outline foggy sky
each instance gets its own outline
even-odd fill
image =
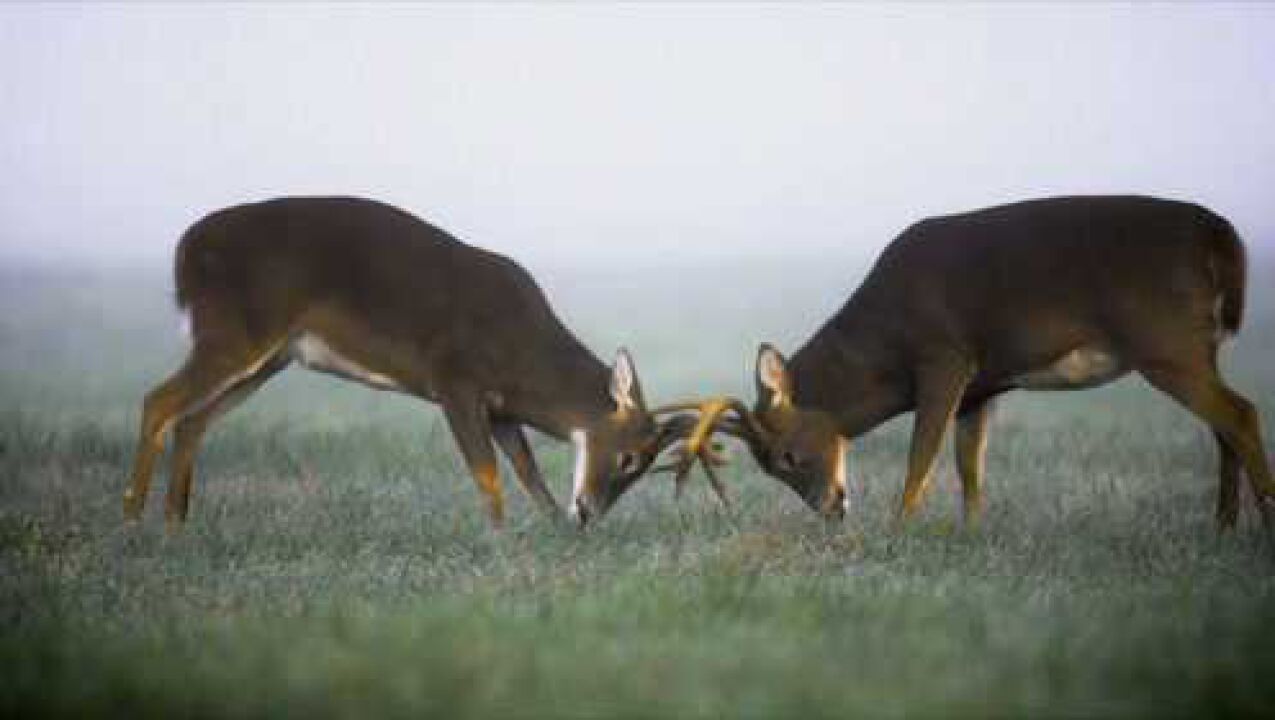
[[[1035,196],[1065,193],[1135,192],[1199,200],[1232,219],[1252,246],[1275,246],[1275,6],[1210,5],[847,6],[711,5],[313,6],[4,6],[0,13],[0,258],[70,259],[92,263],[165,262],[181,231],[204,212],[229,204],[285,194],[364,194],[396,203],[475,243],[524,259],[646,264],[774,252],[872,254],[913,219]]]

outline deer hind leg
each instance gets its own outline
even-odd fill
[[[547,487],[522,429],[518,424],[506,421],[494,421],[492,425],[494,439],[508,459],[520,484],[542,512],[556,522],[565,523],[567,518]]]
[[[1214,432],[1219,456],[1219,485],[1216,510],[1216,517],[1220,529],[1232,529],[1237,522],[1240,503],[1240,476],[1241,470],[1240,459],[1227,443],[1220,433]]]
[[[155,460],[163,448],[163,438],[177,411],[185,382],[185,371],[180,371],[150,391],[144,399],[138,446],[136,450],[131,479],[123,497],[123,508],[126,521],[133,522],[139,518],[144,507],[154,469]]]
[[[165,435],[175,422],[212,402],[243,378],[256,372],[277,350],[254,353],[242,350],[234,352],[205,343],[197,343],[181,369],[147,394],[144,402],[138,442],[130,484],[124,495],[123,505],[126,521],[136,521],[143,510],[157,458],[163,449]]]
[[[1275,497],[1275,485],[1264,450],[1260,418],[1253,404],[1224,384],[1212,363],[1204,363],[1202,367],[1179,366],[1146,368],[1141,371],[1151,384],[1167,394],[1210,425],[1219,441],[1221,468],[1218,507],[1218,520],[1224,528],[1234,521],[1238,505],[1238,462],[1243,468],[1256,497],[1265,523],[1270,528],[1272,523],[1270,503]]]
[[[967,384],[974,374],[972,366],[965,362],[954,360],[940,364],[932,364],[921,369],[917,375],[916,408],[903,497],[898,519],[905,520],[913,516],[919,508],[931,475],[936,457],[947,429],[951,424]]]
[[[166,495],[165,513],[167,530],[172,533],[185,521],[188,513],[190,493],[193,481],[195,459],[201,440],[212,422],[238,406],[272,377],[287,366],[290,361],[286,356],[277,355],[253,374],[241,380],[215,399],[176,421],[173,430],[173,446],[169,488]]]
[[[957,415],[953,439],[954,452],[957,469],[961,480],[964,519],[967,526],[976,523],[981,516],[983,508],[983,483],[988,434],[991,419],[994,413],[995,401],[987,400]]]
[[[495,451],[492,442],[492,428],[486,407],[474,397],[458,397],[442,401],[443,409],[453,435],[476,485],[483,496],[492,525],[496,530],[504,526],[504,509],[503,494]]]

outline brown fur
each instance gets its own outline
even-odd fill
[[[634,377],[630,407],[620,413],[611,390],[613,371],[592,355],[556,317],[534,279],[513,260],[469,245],[401,210],[363,198],[281,198],[210,213],[183,234],[175,258],[176,301],[191,316],[192,348],[184,367],[146,396],[134,475],[124,503],[127,518],[139,516],[164,436],[171,427],[176,437],[167,516],[175,524],[186,517],[195,453],[206,427],[296,358],[313,363],[315,368],[384,388],[390,387],[440,404],[495,524],[503,519],[503,504],[492,438],[509,457],[521,483],[546,513],[561,515],[536,466],[521,429],[524,424],[564,440],[573,429],[586,428],[596,446],[595,486],[612,487],[606,478],[635,479],[670,439],[647,413]],[[321,364],[299,349],[309,347],[335,354],[340,360]],[[604,493],[592,499],[600,513],[616,496]],[[625,470],[615,468],[615,457],[629,455]],[[298,343],[314,335],[320,343]]]
[[[981,454],[988,425],[987,402],[996,396],[1035,381],[1061,361],[1070,372],[1085,358],[1105,358],[1104,372],[1072,383],[1063,378],[1053,386],[1078,389],[1104,383],[1133,369],[1208,423],[1216,432],[1223,465],[1218,517],[1225,526],[1235,522],[1237,484],[1227,479],[1239,462],[1261,497],[1275,496],[1275,488],[1261,442],[1260,423],[1252,404],[1225,386],[1216,369],[1219,330],[1236,331],[1242,322],[1245,281],[1245,250],[1229,222],[1199,205],[1144,197],[1102,196],[1035,200],[927,220],[908,228],[885,249],[869,274],[844,305],[786,364],[794,403],[787,411],[769,408],[769,390],[760,382],[756,415],[776,431],[775,445],[796,457],[825,455],[835,433],[854,438],[899,413],[915,410],[915,424],[901,513],[908,516],[919,506],[939,444],[953,418],[964,425],[957,445],[971,513],[981,498]],[[784,478],[807,496],[830,492],[822,459],[802,479]]]

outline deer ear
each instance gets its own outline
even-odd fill
[[[792,396],[792,381],[783,355],[768,343],[763,343],[759,349],[757,360],[756,374],[758,393],[763,405],[769,407],[777,407],[790,404]]]
[[[610,393],[619,410],[623,411],[640,407],[642,403],[640,391],[632,359],[625,348],[619,348],[613,368],[610,385]]]

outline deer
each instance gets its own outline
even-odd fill
[[[1264,449],[1260,417],[1253,403],[1227,385],[1219,372],[1218,349],[1239,331],[1243,318],[1247,265],[1245,248],[1230,222],[1199,204],[1140,196],[1072,196],[1031,200],[920,221],[906,229],[882,251],[862,283],[835,314],[788,359],[770,343],[760,344],[755,364],[756,399],[751,409],[736,397],[681,405],[704,410],[687,443],[681,473],[688,470],[701,442],[717,431],[741,439],[766,473],[786,484],[826,518],[844,517],[850,503],[845,461],[851,441],[891,418],[910,411],[914,414],[902,497],[895,519],[898,525],[917,514],[944,438],[950,429],[966,524],[977,523],[984,505],[983,482],[989,431],[997,398],[1013,390],[1060,391],[1094,388],[1135,372],[1211,428],[1220,458],[1215,518],[1222,531],[1237,522],[1241,471],[1248,481],[1269,533],[1275,485]]]
[[[156,462],[172,432],[170,480],[165,500],[166,529],[176,531],[187,520],[197,449],[211,423],[231,410],[291,363],[380,390],[402,393],[439,405],[495,529],[504,523],[504,503],[495,447],[505,455],[524,491],[539,510],[558,521],[572,520],[580,527],[601,516],[686,429],[686,415],[658,422],[647,408],[631,355],[622,347],[609,367],[588,350],[557,317],[531,275],[512,259],[465,243],[405,211],[373,200],[353,197],[285,197],[218,210],[197,221],[182,235],[175,253],[176,304],[188,319],[191,347],[182,367],[144,395],[134,469],[123,499],[125,520],[134,525],[141,516]],[[570,510],[565,516],[546,485],[524,432],[527,427],[573,445],[575,456]]]

